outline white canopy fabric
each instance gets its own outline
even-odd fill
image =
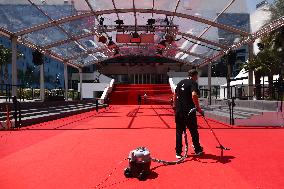
[[[248,79],[244,79],[242,80],[232,81],[230,82],[230,86],[234,86],[241,85],[247,86],[248,84]],[[248,77],[248,72],[245,71],[245,69],[242,69],[239,74],[235,77],[235,79],[240,78]],[[266,75],[264,78],[264,84],[267,85],[268,83],[268,78]],[[278,80],[279,76],[280,75],[274,75],[273,78],[273,80]],[[253,84],[255,84],[255,79],[253,74]],[[223,84],[222,87],[227,87],[227,83],[225,84]],[[263,76],[261,79],[261,83],[263,83]]]

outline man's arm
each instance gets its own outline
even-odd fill
[[[173,108],[177,108],[176,107],[177,96],[175,92],[173,95],[173,105],[172,103]]]
[[[173,98],[173,109],[176,110],[177,98],[177,91],[178,87],[177,85],[174,91]]]
[[[197,108],[197,111],[202,114],[202,111],[200,107],[198,97],[199,99],[199,97],[196,91],[192,91],[192,98],[196,108]]]
[[[199,94],[200,94],[199,92],[198,85],[196,82],[193,84],[192,91],[192,97],[194,104],[197,109],[197,110],[200,114],[204,116],[204,113],[200,107],[198,97],[199,99]]]

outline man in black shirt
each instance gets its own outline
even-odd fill
[[[174,104],[174,108],[176,111],[175,115],[176,129],[176,157],[181,159],[182,147],[182,135],[184,131],[188,128],[191,134],[193,145],[194,146],[195,154],[200,155],[204,152],[199,142],[199,136],[197,123],[196,112],[189,113],[192,108],[196,108],[199,113],[203,115],[204,114],[199,105],[198,99],[199,91],[197,82],[198,78],[198,72],[195,70],[191,70],[187,73],[189,74],[189,78],[181,81],[177,84],[175,91]]]

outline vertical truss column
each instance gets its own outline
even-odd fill
[[[84,99],[83,98],[82,93],[82,79],[83,81],[82,74],[82,68],[79,68],[79,86],[80,96],[80,100]]]
[[[253,76],[253,70],[249,70],[248,75],[248,95],[250,100],[254,99],[253,98],[254,89]],[[249,46],[249,61],[252,61],[253,57],[253,43],[250,43]]]
[[[280,108],[279,108],[282,113],[283,111],[283,105],[284,107],[283,102],[284,104],[283,100],[283,96],[284,90],[283,92],[284,88],[283,90],[284,86],[282,85],[284,85],[283,81],[284,75],[284,26],[282,26],[281,33],[281,37],[282,49],[281,64],[281,70],[279,76],[279,81],[280,87],[279,87],[281,91],[279,95],[281,100],[280,99],[281,105],[280,103]]]
[[[208,104],[211,105],[212,103],[212,84],[211,80],[212,74],[212,64],[210,64],[212,63],[208,64]]]
[[[11,60],[12,58],[12,72],[11,70],[12,78],[12,96],[17,96],[17,39],[18,38],[14,37],[11,39],[12,45],[12,55]]]
[[[65,90],[65,101],[68,101],[68,66],[66,62],[64,62],[64,76]]]
[[[45,86],[44,71],[44,64],[41,64],[40,67],[40,98],[43,102],[45,99]]]
[[[232,66],[230,62],[228,61],[228,57],[226,61],[227,67],[227,91],[226,95],[227,93],[226,99],[230,99],[232,97],[231,94],[231,78],[232,72],[231,74],[232,67],[230,66]]]

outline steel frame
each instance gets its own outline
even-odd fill
[[[57,41],[53,43],[43,46],[44,49],[49,49],[53,47],[59,46],[63,44],[72,42],[72,41],[81,39],[94,36],[97,32],[97,30],[94,30],[87,33],[77,35],[73,35],[72,38],[69,38]],[[179,35],[187,37],[198,41],[203,42],[210,45],[218,47],[222,49],[227,49],[228,47],[228,46],[221,44],[218,43],[210,40],[208,40],[204,38],[198,38],[198,37],[188,33],[178,32],[177,31],[176,35]],[[115,31],[115,29],[108,29],[107,31],[112,32],[110,31]]]
[[[90,66],[88,65],[98,64],[103,61],[113,58],[115,57],[110,57],[112,58],[105,58],[101,60],[93,60],[88,62],[83,65],[85,66]],[[189,64],[192,65],[192,64],[186,61],[172,57],[167,56],[163,56],[163,57],[173,60],[173,61],[185,64]]]
[[[253,43],[255,40],[265,36],[274,31],[282,27],[284,27],[284,16],[281,16],[283,17],[277,19],[270,23],[266,25],[259,30],[246,37],[242,40],[241,41],[234,44],[228,48],[214,55],[210,58],[207,59],[198,65],[200,67],[201,67],[205,66],[223,56],[227,54],[232,50],[235,50],[243,46],[244,45]]]
[[[236,43],[229,47],[225,45],[205,39],[201,38],[202,36],[195,36],[190,34],[178,32],[177,31],[176,35],[182,35],[204,43],[218,47],[224,50],[214,55],[210,58],[204,57],[200,55],[192,53],[186,50],[176,49],[181,52],[184,52],[190,55],[205,59],[205,61],[201,62],[198,66],[202,67],[226,54],[230,51],[238,48],[246,44],[252,43],[256,39],[266,35],[271,32],[279,28],[284,26],[284,17],[282,17],[269,24],[265,26],[257,32],[251,34],[245,31],[223,24],[217,23],[215,18],[213,21],[199,17],[187,14],[180,13],[176,11],[178,7],[176,7],[174,12],[170,11],[154,9],[154,0],[153,3],[153,8],[149,9],[138,9],[134,8],[126,9],[117,9],[114,3],[114,9],[110,10],[106,10],[94,11],[89,3],[91,11],[55,20],[52,19],[36,5],[32,1],[27,0],[46,16],[51,20],[45,23],[34,26],[14,33],[9,31],[4,28],[0,28],[0,35],[2,35],[10,38],[14,37],[18,37],[18,42],[27,46],[31,48],[41,50],[45,54],[49,55],[56,59],[66,63],[71,66],[76,68],[80,68],[91,64],[91,62],[96,63],[110,58],[106,58],[102,60],[92,61],[86,64],[82,65],[75,64],[74,62],[71,62],[75,56],[73,56],[65,58],[49,50],[50,48],[66,43],[73,41],[77,42],[80,44],[77,40],[91,36],[96,35],[97,30],[92,31],[88,33],[77,35],[71,35],[61,27],[61,24],[69,22],[83,18],[94,16],[96,17],[102,15],[116,13],[119,19],[119,13],[125,13],[134,12],[156,14],[160,14],[174,17],[178,17],[187,19],[209,25],[209,27],[215,27],[234,33],[238,34],[244,38],[240,42]],[[44,46],[39,46],[32,43],[23,39],[21,36],[40,30],[48,28],[49,27],[57,27],[63,31],[68,37],[68,39],[57,41],[51,44]],[[189,63],[183,60],[170,57],[167,57],[179,62]],[[87,54],[92,51],[87,49],[85,53]],[[80,54],[76,56],[80,56],[83,54]],[[89,0],[84,0],[87,2]]]
[[[20,31],[15,33],[16,36],[18,36],[26,34],[33,32],[50,27],[51,27],[68,22],[92,16],[98,16],[107,14],[120,13],[129,13],[134,11],[141,13],[149,13],[160,14],[164,15],[171,16],[179,17],[191,20],[216,27],[230,32],[239,34],[243,36],[247,36],[250,34],[249,33],[239,29],[226,25],[219,23],[203,18],[187,14],[163,10],[153,9],[136,9],[130,8],[132,9],[126,9],[106,10],[102,10],[94,12],[87,12],[80,14],[75,15],[51,21],[31,27]]]

